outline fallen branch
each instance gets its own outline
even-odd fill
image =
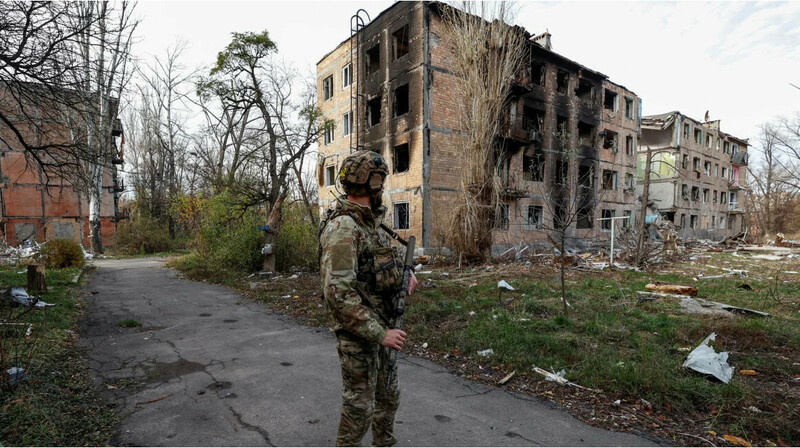
[[[147,401],[141,402],[136,402],[134,406],[139,406],[145,404],[149,404],[163,400],[172,395],[170,394],[168,394],[161,397]]]

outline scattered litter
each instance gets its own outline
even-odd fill
[[[450,275],[450,273],[446,272],[442,272],[440,275],[443,277],[449,277]]]
[[[502,379],[498,382],[498,384],[503,385],[507,383],[516,373],[516,371],[512,371],[511,373],[507,375]]]
[[[432,271],[422,271],[415,273],[418,274],[422,274],[424,275],[431,274],[434,272]]]
[[[689,354],[683,366],[704,374],[712,375],[727,384],[731,380],[733,373],[733,368],[727,362],[729,353],[725,352],[717,353],[710,344],[716,337],[716,333],[712,333],[696,348]]]
[[[750,309],[733,306],[718,302],[695,298],[687,298],[682,298],[680,305],[682,311],[694,314],[712,314],[730,316],[734,314],[749,314],[764,317],[769,317],[768,313]]]
[[[783,271],[784,274],[797,274],[800,272],[796,271]]]
[[[296,279],[300,277],[296,274],[293,274],[293,275],[288,278],[291,279]]]
[[[427,341],[426,343],[423,343],[422,346],[423,349],[427,349],[428,345]]]
[[[621,400],[617,399],[619,400],[614,401],[614,404],[617,405],[621,405]]]
[[[751,291],[753,291],[753,288],[748,284],[740,284],[742,285],[738,285],[737,288],[740,289]]]
[[[2,295],[2,300],[13,305],[30,307],[41,308],[51,307],[55,305],[53,304],[41,301],[39,296],[30,296],[23,287],[9,287]]]
[[[585,387],[572,382],[568,380],[564,377],[565,373],[563,369],[557,373],[552,373],[538,367],[534,366],[531,368],[537,373],[541,375],[548,381],[554,382],[561,385],[565,385],[595,392],[601,392],[598,390]]]
[[[474,316],[476,313],[475,311],[471,311],[468,313],[470,316]]]
[[[492,271],[494,270],[494,266],[490,265],[488,266],[486,266],[484,270],[487,271]]]
[[[418,271],[422,269],[423,265],[420,263],[421,264],[417,264],[414,268],[414,271]]]
[[[750,411],[756,413],[762,413],[762,411],[758,408],[754,406],[751,406],[747,408]]]
[[[477,352],[478,355],[482,356],[487,357],[494,354],[494,353],[493,349],[489,348],[491,349],[482,350]]]
[[[739,370],[739,372],[742,375],[746,375],[750,376],[757,375],[757,372],[753,370],[745,369]]]
[[[752,445],[747,441],[746,440],[736,436],[729,435],[725,434],[727,435],[723,435],[723,439],[730,443],[734,445],[745,447],[752,447]]]
[[[653,406],[652,405],[649,401],[644,399],[640,399],[640,401],[644,408],[648,410],[652,410]]]
[[[754,255],[750,258],[756,259],[760,259],[772,261],[778,261],[782,259],[780,256],[767,254],[756,254],[758,255]]]
[[[693,286],[683,285],[666,284],[658,282],[648,283],[644,288],[651,291],[655,291],[663,293],[675,294],[687,296],[696,296],[698,292],[697,288]]]
[[[502,290],[510,291],[514,291],[516,289],[513,287],[508,283],[504,280],[502,280],[498,282],[497,287]]]
[[[289,299],[293,296],[289,295],[285,295],[280,298],[284,299]]]
[[[22,368],[16,367],[12,367],[5,371],[8,379],[4,381],[11,385],[15,384],[19,382],[26,381],[28,378],[27,372]]]

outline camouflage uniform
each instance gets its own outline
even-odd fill
[[[399,289],[402,281],[397,249],[392,246],[388,235],[378,227],[384,217],[385,207],[381,206],[376,211],[341,197],[328,212],[328,218],[320,237],[321,254],[320,265],[324,297],[331,320],[331,329],[336,333],[343,380],[342,400],[343,404],[336,446],[359,446],[371,423],[374,446],[393,446],[397,442],[393,434],[394,418],[398,406],[400,393],[395,374],[390,385],[386,385],[388,369],[389,348],[380,345],[386,334],[393,312],[389,298]]]

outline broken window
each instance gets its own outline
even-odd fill
[[[557,92],[563,94],[567,94],[569,90],[569,73],[558,69],[557,76]]]
[[[738,145],[736,144],[732,144],[731,147],[731,154],[734,155],[738,153]]]
[[[698,201],[700,198],[700,191],[699,187],[695,187],[692,187],[691,194],[691,200],[694,201]]]
[[[393,173],[399,173],[408,172],[410,163],[409,147],[408,142],[394,147],[393,150],[392,160],[393,164]]]
[[[343,67],[342,72],[342,87],[343,89],[351,85],[353,81],[353,77],[352,64],[348,64]]]
[[[578,133],[579,145],[584,145],[594,147],[595,143],[595,127],[591,125],[584,122],[578,122]]]
[[[608,218],[613,218],[615,215],[615,210],[611,210],[603,209],[601,212],[601,229],[605,231],[611,231],[612,220]]]
[[[381,95],[367,101],[367,127],[371,127],[376,125],[381,122]]]
[[[726,141],[726,142],[723,143],[723,151],[725,154],[729,154],[730,152],[730,143]]]
[[[527,225],[532,229],[541,229],[543,222],[543,207],[541,206],[529,205],[527,208]]]
[[[323,80],[323,96],[324,100],[328,100],[328,99],[332,98],[333,94],[333,77],[334,76],[330,75]]]
[[[720,193],[720,203],[722,204],[726,204],[727,202],[727,193],[723,191],[721,192]]]
[[[618,102],[617,98],[618,96],[616,92],[611,91],[607,89],[604,89],[604,108],[607,110],[614,111],[614,112],[618,111]]]
[[[688,169],[688,155],[684,154],[682,157],[682,168],[684,169]]]
[[[399,202],[393,204],[393,209],[394,213],[393,220],[393,225],[394,229],[403,230],[409,229],[409,204],[406,202]]]
[[[567,117],[557,116],[556,131],[556,144],[559,150],[563,150],[566,149],[569,142],[568,127],[568,121]]]
[[[530,149],[523,154],[523,176],[526,181],[540,182],[544,181],[545,165],[546,160],[545,155],[541,148],[537,145],[534,145],[532,152]]]
[[[575,92],[577,97],[582,101],[592,106],[594,102],[594,85],[589,81],[579,77],[578,86]]]
[[[635,155],[634,154],[634,140],[632,136],[626,136],[626,155],[631,156]]]
[[[552,184],[564,185],[568,185],[568,180],[569,164],[568,160],[560,158],[556,160],[555,173],[554,177],[552,179]]]
[[[590,204],[588,204],[578,208],[577,215],[576,229],[592,229],[592,208]]]
[[[594,167],[590,165],[580,165],[578,171],[578,179],[577,181],[580,193],[585,194],[593,189],[594,181]],[[616,179],[614,179],[614,183],[616,186]]]
[[[332,143],[334,139],[334,127],[332,126],[326,126],[324,132],[324,142],[326,145]]]
[[[371,49],[366,50],[365,57],[366,70],[367,74],[372,74],[378,71],[380,67],[380,44],[377,44],[370,48]]]
[[[693,167],[694,171],[699,172],[700,168],[700,158],[696,157],[695,157],[693,159]]]
[[[686,214],[681,214],[680,219],[680,229],[685,228],[686,224]]]
[[[694,134],[694,143],[699,144],[703,143],[702,142],[702,130],[698,129],[695,129]]]
[[[698,215],[691,215],[690,218],[690,228],[693,229],[697,228]]]
[[[727,178],[727,169],[726,167],[722,167],[721,176],[723,178]]]
[[[494,228],[497,229],[507,230],[509,227],[509,211],[510,209],[509,204],[499,204],[496,212],[494,224]]]
[[[532,59],[531,66],[531,80],[533,84],[541,86],[545,86],[545,75],[546,71],[543,63],[533,60]]]
[[[687,200],[689,199],[689,194],[688,185],[686,184],[682,184],[681,189],[681,198]]]
[[[714,177],[719,177],[719,164],[715,164],[714,167]]]
[[[702,192],[702,198],[703,198],[702,202],[704,203],[708,203],[709,201],[709,189],[703,189]]]
[[[563,203],[559,201],[560,202],[556,202],[553,217],[553,228],[560,229],[565,227],[568,223],[566,213],[566,208]]]
[[[634,177],[632,173],[626,173],[625,176],[625,182],[624,186],[625,190],[628,190],[633,191],[635,188]]]
[[[688,140],[690,137],[691,130],[690,129],[690,124],[687,123],[683,125],[683,135],[684,139]]]
[[[409,28],[408,24],[404,25],[404,26],[393,33],[393,59],[395,60],[400,58],[408,54],[409,50]]]
[[[711,218],[711,222],[710,227],[711,229],[715,229],[716,227],[716,216],[712,215]]]
[[[623,216],[627,219],[623,219],[621,223],[622,224],[622,228],[627,228],[633,224],[632,220],[633,218],[632,211],[630,210],[624,210],[623,212]]]
[[[617,172],[610,170],[603,170],[602,177],[602,188],[605,190],[617,190]]]
[[[734,227],[735,217],[731,217],[733,218],[728,219],[728,228],[729,230],[733,230]]]
[[[336,175],[335,171],[335,167],[334,165],[330,165],[325,168],[325,186],[333,186],[335,182]]]
[[[711,149],[713,145],[713,136],[708,134],[706,136],[706,144],[709,149]]]
[[[725,218],[724,216],[720,216],[719,219],[719,227],[720,229],[724,229],[725,227]]]
[[[408,83],[398,87],[394,91],[393,103],[394,109],[394,117],[398,117],[405,114],[409,112],[409,87]]]
[[[718,194],[717,190],[713,190],[712,193],[712,203],[717,204]]]
[[[343,137],[351,134],[353,129],[353,124],[352,120],[353,116],[352,111],[342,115],[342,128],[343,134],[342,132]]]
[[[604,130],[603,135],[603,149],[610,149],[616,152],[618,149],[618,133],[608,130]]]
[[[710,176],[711,164],[711,162],[707,161],[705,161],[704,164],[704,174],[707,174],[705,175]]]
[[[629,119],[633,119],[634,117],[634,106],[633,99],[628,97],[625,97],[625,117]]]

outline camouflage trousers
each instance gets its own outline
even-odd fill
[[[341,364],[343,381],[342,396],[343,402],[336,446],[359,446],[368,429],[372,427],[373,446],[393,446],[398,442],[394,436],[394,419],[398,406],[400,393],[397,381],[397,375],[393,376],[392,382],[388,388],[386,384],[388,371],[389,349],[377,344],[373,344],[346,334],[337,334],[338,344],[337,348]]]

